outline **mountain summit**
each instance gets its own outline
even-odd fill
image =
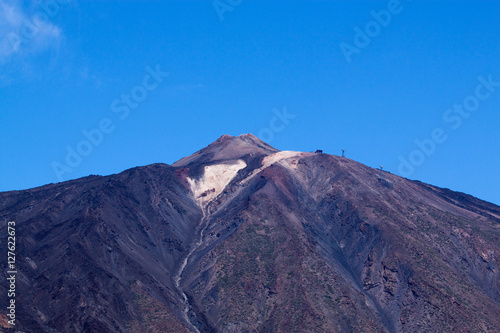
[[[16,315],[19,320],[13,328],[7,321],[7,303],[0,310],[0,332],[59,332],[500,332],[500,278],[497,262],[500,251],[500,207],[473,197],[376,170],[346,158],[325,154],[277,150],[250,134],[235,137],[225,135],[205,148],[172,164],[155,164],[104,177],[89,177],[27,190],[0,193],[0,226],[5,240],[7,221],[16,221],[17,256]],[[7,284],[1,284],[0,294],[7,295]],[[7,252],[6,242],[1,242],[1,250]]]
[[[224,135],[208,146],[193,154],[178,161],[173,164],[174,167],[183,166],[192,163],[204,163],[222,160],[229,160],[242,158],[246,156],[252,157],[257,156],[267,155],[278,152],[278,150],[272,147],[252,134],[245,134],[235,137],[228,135]]]

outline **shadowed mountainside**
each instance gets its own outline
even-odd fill
[[[104,177],[93,176],[27,190],[0,193],[0,213],[1,239],[6,239],[6,222],[16,220],[17,244],[17,330],[29,332],[476,332],[500,332],[500,282],[498,269],[490,259],[493,250],[495,261],[500,251],[500,207],[464,194],[384,173],[346,158],[331,155],[277,150],[250,134],[235,137],[225,135],[204,149],[173,164],[155,164]],[[6,305],[3,297],[0,312],[0,332],[15,332],[5,321]],[[0,294],[7,295],[6,284],[1,284]],[[6,244],[2,241],[1,250],[6,253]]]

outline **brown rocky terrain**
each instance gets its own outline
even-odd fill
[[[497,260],[500,253],[500,207],[465,194],[406,179],[368,167],[349,159],[331,155],[277,150],[249,134],[236,137],[224,136],[204,149],[173,164],[156,164],[131,169],[107,177],[93,176],[27,190],[0,193],[0,239],[5,240],[7,221],[16,220],[17,244],[17,323],[11,328],[5,320],[6,298],[1,297],[0,332],[47,332],[500,332],[500,281]],[[0,295],[7,295],[6,284],[0,284]],[[7,253],[6,244],[2,240],[1,251]]]

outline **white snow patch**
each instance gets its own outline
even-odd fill
[[[296,151],[281,151],[267,156],[263,159],[261,167],[252,171],[250,175],[241,182],[242,185],[246,183],[257,174],[271,165],[277,163],[286,167],[293,169],[297,169],[297,164],[299,159],[307,156],[314,155],[313,153],[300,152]]]
[[[270,165],[287,159],[296,157],[297,158],[301,158],[312,154],[310,153],[301,152],[293,151],[281,151],[268,156],[264,158],[262,163],[264,168]],[[292,162],[294,161],[288,161],[291,163],[285,163],[287,164],[281,163],[282,164],[288,166],[293,166],[296,164]]]
[[[187,180],[190,184],[191,190],[195,198],[201,207],[203,207],[209,202],[218,196],[236,175],[238,171],[246,167],[246,163],[242,160],[238,160],[230,164],[228,163],[205,166],[203,175],[199,180],[194,180],[188,177]]]

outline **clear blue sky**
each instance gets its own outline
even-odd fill
[[[253,133],[266,139],[278,149],[307,151],[319,149],[337,155],[345,147],[347,156],[373,167],[383,165],[386,170],[436,185],[467,193],[500,205],[500,86],[500,10],[500,1],[215,1],[44,1],[50,5],[44,9],[38,1],[29,2],[0,0],[0,191],[24,189],[93,174],[108,175],[136,166],[159,162],[169,164],[209,144],[223,134]],[[102,138],[95,130],[92,144],[83,133],[100,127]],[[464,103],[470,111],[454,111],[453,107]],[[415,139],[428,144],[419,149]],[[68,146],[73,155],[67,164]]]

